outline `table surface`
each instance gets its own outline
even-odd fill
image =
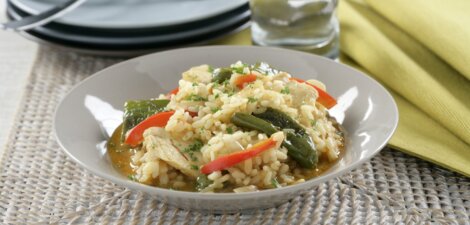
[[[158,221],[162,223],[180,221],[182,225],[190,222],[203,223],[250,223],[254,221],[288,223],[302,222],[309,223],[319,223],[325,220],[329,223],[362,223],[393,224],[399,221],[442,221],[447,224],[454,220],[463,224],[468,224],[469,179],[435,166],[429,163],[394,150],[386,149],[373,158],[356,169],[338,179],[328,181],[289,202],[278,207],[265,210],[255,210],[241,214],[223,215],[202,214],[196,211],[187,211],[174,208],[141,193],[128,190],[92,175],[69,160],[65,160],[66,156],[50,137],[50,126],[25,127],[19,122],[15,133],[20,141],[12,141],[8,159],[2,167],[0,190],[0,221],[15,221],[20,224],[43,221],[72,222],[85,224],[93,219],[97,223],[125,223],[121,221]],[[63,54],[57,51],[39,51],[40,56],[36,56],[38,48],[36,44],[21,37],[15,33],[0,31],[0,96],[1,100],[0,113],[0,157],[2,157],[16,116],[40,115],[42,119],[49,118],[48,114],[35,114],[39,104],[31,104],[30,110],[18,111],[23,97],[26,89],[31,96],[30,101],[61,97],[66,89],[55,88],[53,92],[40,92],[54,85],[54,73],[43,72],[47,66],[71,65],[77,58],[73,55]],[[69,75],[78,68],[82,77],[65,77],[67,84],[72,85],[89,74],[110,63],[100,59],[98,64],[94,58],[78,57],[81,63],[86,63],[81,67],[65,67]],[[44,143],[39,149],[35,142],[23,142],[31,133],[36,134]],[[0,21],[5,21],[5,1],[0,1]],[[28,79],[36,58],[39,60],[32,80]],[[51,112],[56,105],[50,105],[40,110]],[[46,147],[49,154],[33,154]],[[45,161],[49,162],[48,166],[41,165]]]
[[[29,73],[34,62],[37,49],[37,44],[25,39],[18,35],[12,32],[7,32],[0,29],[0,75],[3,79],[0,83],[0,97],[2,104],[0,108],[0,157],[3,156],[4,149],[19,106]],[[6,21],[5,9],[6,5],[6,1],[0,1],[0,21]]]

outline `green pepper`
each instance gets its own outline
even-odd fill
[[[274,133],[278,131],[278,129],[270,123],[262,119],[256,117],[252,115],[241,113],[236,113],[231,117],[231,122],[238,126],[245,128],[262,132],[270,136]]]
[[[283,129],[291,129],[295,130],[295,132],[303,135],[306,134],[306,130],[292,118],[283,112],[279,110],[268,107],[265,112],[253,115],[257,117],[270,122],[275,126],[279,127]]]
[[[230,68],[219,68],[214,71],[213,77],[211,81],[217,83],[221,84],[222,83],[226,80],[230,79],[232,75],[232,69]]]
[[[123,122],[122,135],[122,141],[126,135],[127,131],[131,129],[144,120],[150,116],[155,114],[155,113],[164,111],[170,100],[163,99],[159,100],[143,100],[127,101],[124,106]]]
[[[282,146],[288,150],[288,155],[297,162],[304,168],[314,168],[318,162],[318,158],[316,150],[313,142],[311,138],[306,134],[304,129],[298,124],[289,117],[289,122],[284,122],[287,120],[277,120],[280,121],[285,121],[283,122],[275,122],[278,124],[287,125],[292,125],[291,122],[293,122],[302,129],[298,129],[304,133],[298,132],[292,127],[281,127],[286,136],[285,140],[283,141]],[[269,121],[262,119],[252,115],[240,113],[236,113],[231,117],[231,122],[238,126],[248,129],[255,130],[271,135],[276,132],[280,130]],[[284,115],[283,117],[287,116],[288,115]]]
[[[314,168],[318,162],[318,158],[316,148],[315,150],[314,144],[310,136],[298,134],[288,130],[284,130],[286,137],[282,145],[284,147],[288,150],[288,155],[291,157],[304,168]]]
[[[205,188],[211,184],[212,184],[212,181],[208,179],[209,178],[205,175],[201,175],[196,178],[196,182],[195,186],[196,190],[200,192],[201,191]]]

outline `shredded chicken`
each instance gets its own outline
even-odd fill
[[[197,171],[191,168],[191,164],[189,162],[179,151],[176,147],[174,147],[169,138],[161,137],[155,134],[163,133],[164,131],[163,129],[159,130],[150,130],[149,128],[149,132],[146,132],[144,142],[147,152],[151,152],[153,154],[158,158],[166,162],[174,168],[180,170],[184,174],[188,176],[196,178],[199,174]]]
[[[317,98],[317,91],[312,87],[304,83],[292,82],[291,81],[288,85],[290,92],[290,93],[293,97],[293,102],[292,102],[294,106],[298,107],[307,103],[308,102],[313,100]]]

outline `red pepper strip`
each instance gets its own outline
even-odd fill
[[[337,101],[331,96],[326,92],[312,84],[301,79],[297,78],[290,78],[290,80],[294,80],[300,83],[304,83],[316,89],[319,95],[317,101],[328,109],[329,109],[336,105],[337,103]]]
[[[257,76],[253,74],[246,74],[248,75],[244,75],[237,77],[235,81],[235,85],[240,89],[242,89],[243,88],[245,83],[249,83],[255,81],[257,78]]]
[[[168,97],[172,95],[172,94],[176,95],[179,91],[179,88],[178,87],[174,89],[167,94]]]
[[[170,118],[175,112],[176,111],[168,111],[166,112],[161,112],[153,115],[141,122],[129,131],[129,135],[127,137],[125,141],[126,144],[133,146],[135,146],[139,144],[143,141],[143,134],[145,130],[151,127],[165,127]]]
[[[271,138],[260,142],[254,145],[250,148],[245,150],[222,156],[208,163],[201,168],[201,172],[204,174],[209,174],[215,171],[223,170],[243,161],[248,159],[254,157],[264,151],[268,150],[276,145],[276,141]]]

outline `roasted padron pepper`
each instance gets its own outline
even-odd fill
[[[233,73],[231,68],[219,68],[221,69],[216,69],[213,74],[212,82],[218,83],[220,84],[227,80],[231,78],[232,74]]]
[[[231,122],[238,126],[246,129],[255,130],[262,132],[270,136],[281,129],[285,133],[286,137],[282,144],[288,151],[288,155],[294,159],[301,166],[305,168],[315,168],[318,161],[318,157],[316,149],[312,140],[309,135],[307,135],[304,128],[287,115],[277,110],[271,109],[263,114],[262,118],[256,117],[261,114],[252,115],[241,113],[236,113],[231,117]]]
[[[158,100],[141,100],[127,101],[124,106],[123,122],[122,135],[122,142],[126,135],[127,131],[131,129],[144,120],[150,116],[156,113],[164,111],[170,100],[163,99]]]

